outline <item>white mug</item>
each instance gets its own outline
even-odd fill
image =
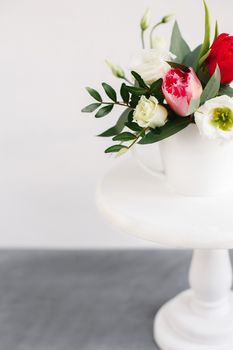
[[[153,169],[144,163],[136,150],[133,151],[134,155],[144,169],[155,175],[162,177],[177,193],[192,196],[207,196],[219,194],[227,191],[233,189],[233,141],[220,142],[217,140],[209,140],[201,137],[195,124],[192,124],[176,134],[159,142],[159,147],[164,170],[161,171]]]

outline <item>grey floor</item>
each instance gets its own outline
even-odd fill
[[[158,251],[82,251],[78,252],[6,251],[0,252],[0,350],[155,350],[152,334],[152,327],[154,314],[163,303],[180,291],[187,287],[187,276],[191,253],[186,251]]]

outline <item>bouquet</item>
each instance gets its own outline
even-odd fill
[[[213,140],[233,140],[233,89],[230,84],[233,80],[233,37],[226,33],[219,34],[218,24],[216,20],[214,37],[211,43],[210,30],[210,21],[209,10],[204,0],[205,18],[205,31],[203,43],[192,50],[182,36],[177,22],[174,23],[169,50],[162,40],[154,37],[154,32],[158,26],[169,22],[173,17],[165,16],[151,28],[149,35],[149,43],[146,47],[145,38],[145,33],[150,27],[151,15],[148,9],[140,21],[142,49],[133,56],[130,66],[131,70],[130,79],[127,78],[125,73],[121,67],[107,62],[114,75],[123,81],[118,96],[114,89],[107,83],[101,83],[109,101],[104,100],[98,91],[89,87],[85,88],[95,101],[81,110],[87,114],[98,110],[95,114],[95,118],[103,118],[112,111],[115,106],[120,106],[123,110],[117,122],[111,127],[98,136],[111,137],[115,143],[106,149],[105,153],[112,153],[123,154],[136,144],[148,144],[157,142],[167,138],[179,132],[190,124],[196,124],[201,136]]]

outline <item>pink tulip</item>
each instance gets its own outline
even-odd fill
[[[187,116],[190,104],[193,99],[198,99],[201,95],[203,90],[201,83],[193,69],[194,68],[189,68],[189,71],[184,71],[179,68],[171,68],[164,77],[162,88],[163,93],[168,104],[174,112],[180,116]]]

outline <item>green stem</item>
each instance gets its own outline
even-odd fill
[[[133,86],[134,85],[130,80],[125,77],[121,79],[125,80],[127,83],[128,83]]]
[[[150,48],[153,48],[153,35],[154,31],[157,27],[163,23],[161,20],[160,22],[159,22],[152,27],[150,34]]]
[[[142,47],[144,50],[145,46],[144,33],[143,29],[141,32],[141,37]]]

